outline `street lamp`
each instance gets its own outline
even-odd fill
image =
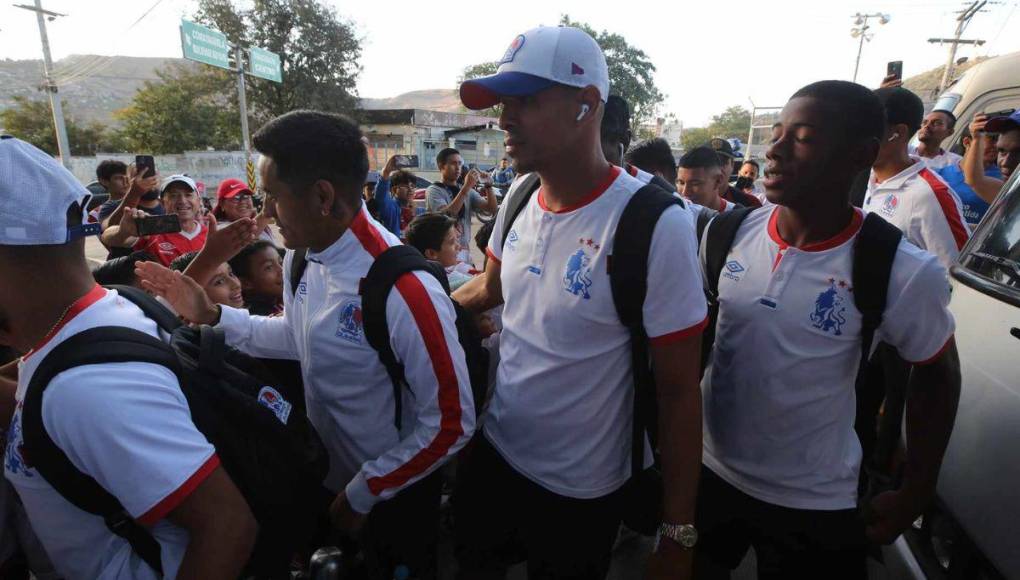
[[[859,47],[854,71],[853,81],[856,82],[859,68],[860,60],[864,42],[873,39],[874,33],[868,32],[872,27],[868,24],[868,20],[876,17],[881,25],[887,24],[892,17],[888,14],[881,13],[861,14],[859,12],[852,17],[855,26],[851,29],[851,38],[859,38]]]

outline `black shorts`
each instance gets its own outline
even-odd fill
[[[699,534],[694,567],[696,580],[729,579],[729,571],[740,565],[750,546],[755,548],[759,580],[782,580],[798,578],[853,579],[867,579],[866,560],[868,547],[864,533],[864,524],[856,509],[827,511],[786,508],[761,501],[738,490],[707,468],[703,467],[699,489],[696,522]]]
[[[460,578],[466,579],[491,576],[506,570],[510,565],[526,560],[529,580],[602,580],[608,572],[613,545],[621,522],[621,491],[594,499],[577,499],[558,495],[531,481],[516,471],[504,460],[483,435],[475,436],[472,449],[459,469],[459,480],[454,496],[454,522]]]

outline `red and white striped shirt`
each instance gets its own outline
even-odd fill
[[[863,206],[866,212],[878,214],[902,230],[907,240],[915,245],[936,255],[943,266],[948,270],[956,261],[963,246],[969,238],[970,232],[964,219],[961,202],[956,194],[945,181],[924,163],[918,161],[898,174],[879,184],[872,172]]]
[[[353,509],[366,514],[376,502],[386,499],[435,470],[466,443],[474,430],[475,416],[468,372],[455,325],[455,310],[439,282],[427,272],[415,272],[401,276],[388,298],[386,313],[392,351],[403,365],[409,389],[402,390],[402,429],[399,433],[394,425],[395,399],[391,381],[376,351],[365,340],[359,286],[377,256],[390,246],[400,245],[399,239],[370,217],[364,205],[345,234],[322,252],[307,252],[308,266],[295,294],[286,275],[283,317],[249,316],[247,311],[224,306],[220,322],[229,343],[257,357],[293,359],[301,361],[308,415],[328,450],[331,464],[325,484],[332,492],[344,489]],[[287,252],[283,271],[290,272],[294,252]]]

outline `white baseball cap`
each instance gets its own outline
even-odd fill
[[[460,98],[467,108],[475,110],[484,109],[496,105],[501,96],[524,96],[533,94],[557,84],[582,88],[592,85],[599,89],[602,101],[606,101],[609,93],[608,69],[603,52],[595,40],[581,29],[570,27],[538,27],[517,36],[512,42],[500,61],[495,75],[464,81],[460,87]]]
[[[91,195],[67,169],[49,155],[32,145],[9,135],[0,136],[0,245],[20,246],[37,245],[61,245],[81,236],[99,234],[99,224],[87,224],[87,206]],[[82,214],[80,225],[68,226],[68,211],[75,203],[79,204]]]
[[[194,179],[187,175],[183,174],[174,174],[164,179],[161,184],[160,191],[162,195],[171,184],[179,182],[188,185],[193,192],[198,192],[198,187]]]

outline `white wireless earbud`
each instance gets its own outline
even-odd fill
[[[899,133],[893,133],[893,135],[889,137],[887,141],[890,142],[894,140],[899,137]]]
[[[586,104],[582,104],[581,107],[580,112],[576,119],[576,121],[581,121],[584,117],[590,110],[590,106]]]

